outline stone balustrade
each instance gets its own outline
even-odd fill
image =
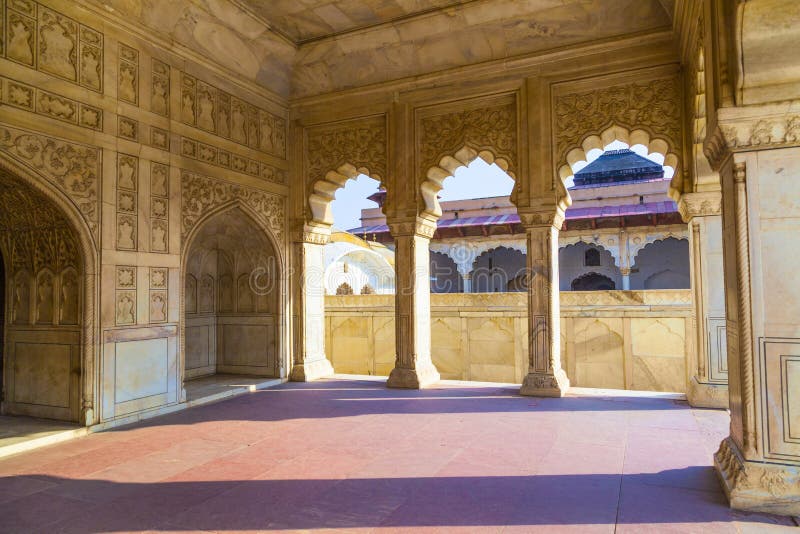
[[[686,391],[688,362],[693,355],[691,329],[691,294],[689,290],[561,292],[561,326],[562,364],[574,386],[682,392]],[[521,383],[528,370],[526,293],[475,293],[471,294],[431,294],[431,326],[433,360],[443,379],[451,379]],[[345,296],[326,296],[326,346],[335,370],[341,373],[388,375],[394,366],[395,350],[394,295],[349,295]]]

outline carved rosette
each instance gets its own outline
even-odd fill
[[[510,175],[515,176],[518,149],[517,130],[517,112],[515,103],[512,99],[504,98],[502,103],[426,117],[421,120],[420,155],[420,176],[428,176],[428,170],[439,165],[443,158],[454,155],[466,147],[478,154],[487,151],[497,160],[504,160],[508,166],[506,170]]]
[[[183,171],[181,177],[182,210],[181,217],[181,235],[183,241],[201,218],[214,209],[237,201],[247,206],[265,225],[275,237],[278,242],[282,242],[284,238],[285,212],[284,198],[264,191],[238,185],[187,171]]]
[[[95,240],[99,239],[98,231],[99,211],[98,177],[101,176],[101,151],[97,148],[61,140],[36,133],[6,126],[0,126],[0,150],[14,160],[31,169],[38,174],[46,178],[72,201],[81,213]]]
[[[386,125],[383,116],[344,122],[330,126],[309,128],[306,137],[307,175],[311,184],[325,178],[328,172],[337,170],[344,165],[349,164],[359,170],[367,171],[372,178],[381,181],[386,177],[387,162],[386,149]]]

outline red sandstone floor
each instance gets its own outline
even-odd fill
[[[387,390],[382,383],[331,380],[307,384],[295,383],[180,412],[125,429],[93,435],[0,461],[0,532],[236,531],[337,529],[341,532],[751,532],[800,532],[788,518],[733,512],[728,508],[710,465],[714,450],[728,429],[726,412],[689,409],[683,402],[660,399],[567,397],[563,399],[526,399],[499,387],[446,386],[426,391]]]

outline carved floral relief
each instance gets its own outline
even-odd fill
[[[217,207],[225,205],[238,200],[250,207],[253,211],[267,226],[278,241],[283,241],[285,214],[285,199],[278,195],[255,189],[230,183],[183,170],[181,178],[181,191],[182,205],[181,220],[181,234],[184,239],[202,216]]]
[[[0,77],[0,100],[12,106],[52,118],[95,130],[102,130],[102,123],[103,111],[98,108],[16,81]]]
[[[613,125],[619,125],[630,129],[639,128],[647,128],[651,133],[668,139],[674,152],[680,145],[681,105],[681,88],[679,78],[674,75],[670,77],[606,87],[598,89],[561,95],[555,98],[554,113],[556,148],[559,160],[563,160],[567,152],[574,147],[579,146],[585,136],[590,133],[598,133]]]
[[[384,117],[376,117],[347,123],[343,123],[328,127],[309,129],[307,136],[308,176],[311,184],[325,178],[329,171],[337,169],[345,164],[350,164],[358,168],[367,168],[373,176],[382,179],[386,177],[387,160],[386,153],[386,126]]]
[[[516,105],[511,102],[427,117],[420,121],[421,134],[420,141],[420,165],[421,176],[425,176],[430,168],[438,165],[441,159],[446,156],[452,156],[466,145],[475,151],[488,150],[497,158],[505,159],[509,165],[509,171],[513,174],[517,159],[517,142]]]
[[[97,148],[68,142],[15,128],[0,125],[0,149],[15,160],[44,176],[63,192],[77,207],[82,214],[95,238],[98,238],[98,178],[101,173],[101,151]]]

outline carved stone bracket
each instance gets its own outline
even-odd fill
[[[281,196],[272,194],[261,190],[245,187],[187,171],[183,171],[181,177],[182,200],[181,229],[182,240],[184,240],[202,217],[217,208],[233,202],[239,201],[248,207],[253,213],[257,215],[271,232],[278,243],[282,243],[284,238],[285,216],[285,201]]]
[[[684,221],[689,222],[692,218],[701,216],[720,215],[722,208],[722,196],[720,191],[714,191],[710,192],[684,193],[678,201],[678,209]]]
[[[98,182],[102,172],[101,151],[97,148],[70,142],[7,126],[0,126],[0,151],[46,178],[69,198],[76,206],[85,220],[95,240],[99,240],[99,201]]]

